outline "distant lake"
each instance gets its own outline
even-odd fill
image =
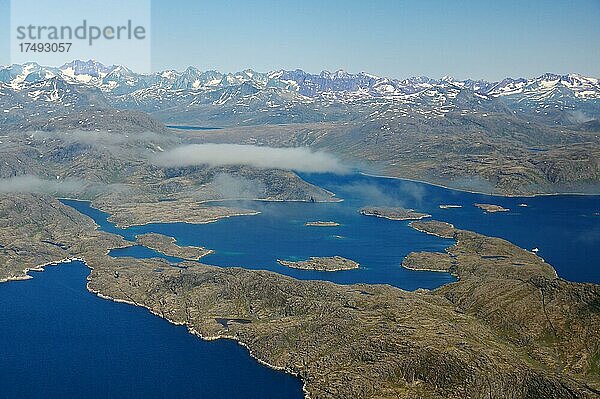
[[[267,368],[250,357],[247,350],[231,340],[205,341],[189,333],[185,327],[173,325],[143,308],[99,298],[86,290],[86,280],[89,270],[83,263],[76,261],[48,268],[43,272],[30,272],[34,279],[0,283],[0,398],[21,399],[37,398],[44,399],[85,398],[89,399],[120,398],[168,399],[173,398],[246,398],[251,399],[302,398],[302,384],[296,377]]]
[[[186,130],[206,131],[207,130],[219,130],[223,128],[218,127],[207,127],[197,126],[177,125],[166,125],[166,127],[171,129]]]

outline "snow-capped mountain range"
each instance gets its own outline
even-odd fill
[[[584,99],[600,97],[600,79],[574,74],[560,75],[548,73],[532,79],[518,78],[506,78],[498,82],[463,80],[456,80],[450,77],[435,79],[424,77],[413,77],[402,80],[380,77],[363,72],[356,74],[351,74],[341,70],[334,72],[324,71],[319,74],[310,74],[299,69],[292,71],[279,70],[266,73],[261,73],[250,70],[234,73],[223,73],[212,70],[202,71],[190,66],[182,72],[167,70],[152,74],[138,74],[124,66],[106,66],[94,60],[85,61],[75,60],[58,68],[41,66],[35,63],[0,67],[0,82],[17,89],[29,83],[37,82],[54,77],[59,77],[68,83],[87,84],[101,89],[106,92],[132,93],[138,90],[150,88],[177,90],[212,90],[219,88],[248,84],[259,90],[273,88],[295,91],[306,97],[315,97],[330,93],[358,93],[374,97],[407,96],[439,86],[450,85],[471,90],[481,95],[496,97],[533,92],[549,95],[557,91],[564,91],[578,98]]]
[[[106,66],[94,60],[84,61],[76,60],[59,67],[47,67],[32,63],[0,67],[0,106],[4,107],[4,113],[10,113],[12,109],[22,109],[30,102],[58,103],[67,107],[96,104],[139,109],[150,112],[176,108],[179,112],[200,106],[223,106],[252,107],[258,112],[271,112],[275,109],[281,110],[300,104],[355,104],[359,103],[382,104],[412,104],[429,106],[433,115],[441,115],[451,109],[474,110],[481,107],[496,110],[500,107],[507,107],[515,112],[551,115],[555,123],[580,122],[573,119],[573,112],[581,112],[587,120],[600,118],[600,79],[575,74],[559,75],[549,73],[535,78],[507,78],[497,82],[474,80],[458,80],[448,77],[437,79],[425,77],[413,77],[401,80],[381,77],[366,73],[351,74],[341,70],[334,72],[323,71],[319,74],[311,74],[298,69],[293,71],[280,70],[263,73],[247,70],[235,73],[224,73],[212,70],[204,71],[189,67],[183,71],[168,70],[151,74],[139,74],[122,65]],[[555,116],[557,110],[569,110],[571,117]]]

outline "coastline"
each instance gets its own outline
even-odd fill
[[[251,358],[258,362],[260,364],[276,371],[287,373],[299,379],[302,383],[303,395],[304,399],[311,399],[311,398],[306,388],[306,382],[298,374],[289,369],[271,364],[261,359],[250,349],[248,345],[241,341],[235,336],[222,334],[211,336],[205,336],[187,323],[175,321],[164,315],[160,314],[147,306],[136,302],[123,299],[114,298],[90,287],[91,282],[88,274],[86,286],[86,289],[92,294],[97,296],[102,299],[113,301],[113,302],[126,304],[146,309],[150,313],[176,326],[185,326],[189,333],[205,341],[214,341],[222,339],[232,340],[246,349]],[[81,261],[88,269],[93,270],[84,259],[76,259]]]
[[[219,199],[200,201],[199,203],[205,204],[209,203],[230,202],[240,201],[257,202],[267,202],[265,203],[274,202],[279,202],[302,203],[339,203],[345,200],[341,198],[335,197],[331,200],[316,200],[312,201],[306,200],[296,200],[272,199],[250,198],[237,198]],[[334,195],[336,195],[319,186],[322,189]]]
[[[535,193],[537,194],[512,194],[490,193],[458,188],[453,187],[439,183],[435,183],[423,180],[401,177],[385,175],[381,175],[358,171],[358,174],[370,177],[393,179],[425,184],[436,187],[462,192],[487,196],[505,198],[529,198],[547,196],[600,196],[600,193],[595,194],[591,193],[571,192]]]
[[[111,219],[112,215],[106,219],[117,228],[124,230],[132,227],[149,225],[152,224],[165,224],[174,223],[195,224],[199,225],[206,224],[215,223],[222,219],[233,217],[246,216],[255,216],[261,213],[260,211],[255,211],[251,213],[239,213],[222,216],[212,219],[200,222],[191,223],[182,219],[175,219],[167,221],[151,221],[143,223],[135,224],[120,224],[116,223]],[[97,208],[93,208],[103,212],[108,213]]]
[[[177,322],[151,309],[148,306],[131,301],[114,298],[104,294],[90,287],[91,281],[89,275],[86,278],[86,288],[88,292],[103,299],[112,301],[116,303],[122,303],[146,309],[152,314],[163,319],[176,326],[186,326],[189,333],[198,337],[206,341],[212,341],[222,339],[229,339],[234,341],[245,348],[251,357],[259,363],[271,369],[289,374],[299,379],[303,383],[303,388],[304,399],[311,399],[306,388],[306,382],[300,378],[298,374],[289,369],[271,364],[261,359],[254,353],[250,349],[247,344],[240,341],[237,337],[230,335],[203,336],[202,334],[186,323]],[[95,270],[86,262],[85,258],[75,257],[68,257],[60,260],[47,262],[24,270],[43,272],[47,266],[58,266],[75,261],[80,261],[91,271]],[[24,280],[33,279],[34,277],[30,275],[1,279],[0,282],[20,281]],[[111,249],[116,249],[112,248],[104,252],[107,257]]]
[[[333,221],[310,221],[304,223],[304,226],[309,227],[336,227],[341,226],[341,224],[337,222]]]
[[[212,219],[197,223],[192,223],[181,220],[173,220],[165,222],[147,222],[139,224],[118,224],[111,220],[113,215],[101,209],[94,205],[93,200],[80,199],[76,198],[62,197],[57,197],[59,201],[63,199],[68,200],[82,202],[87,202],[91,208],[108,215],[107,220],[117,228],[123,230],[127,229],[131,227],[139,226],[143,226],[151,224],[178,223],[197,224],[206,224],[218,222],[219,220],[231,217],[246,216],[253,216],[257,215],[261,213],[260,211],[251,211],[247,213],[238,213],[222,216]],[[95,221],[94,220],[94,224],[98,227],[100,227]]]
[[[443,270],[427,268],[415,268],[404,265],[404,261],[412,252],[405,256],[403,260],[400,265],[402,268],[413,271],[426,271],[440,273],[446,273],[454,277],[458,280],[460,280],[460,276],[454,272],[450,270]],[[454,240],[454,243],[448,247],[444,249],[444,253],[448,253],[448,249],[456,245],[458,245],[459,241],[457,238],[453,237],[452,238],[433,232],[424,230],[420,228],[414,226],[411,221],[408,226],[419,232],[438,237],[440,238]],[[455,228],[454,224],[447,223],[453,228]],[[438,288],[442,288],[445,284]],[[453,284],[451,282],[446,284]]]
[[[241,338],[237,338],[233,332],[238,331],[235,327],[230,330],[220,328],[214,323],[210,317],[203,319],[196,320],[183,314],[181,314],[167,310],[165,314],[163,309],[154,305],[155,311],[149,307],[153,305],[153,301],[148,301],[142,296],[137,296],[129,297],[125,292],[123,295],[119,294],[119,289],[107,290],[118,296],[126,299],[116,299],[101,292],[105,288],[102,278],[97,279],[98,274],[94,275],[88,274],[87,278],[86,289],[91,293],[104,299],[110,300],[145,308],[151,313],[164,319],[175,325],[185,325],[189,333],[193,334],[206,341],[210,341],[220,339],[232,339],[240,345],[245,347],[251,357],[260,363],[269,368],[287,373],[291,375],[298,376],[291,370],[277,366],[264,361],[259,358],[261,353],[260,348],[258,354],[252,352],[248,346],[239,339],[245,340],[252,346],[251,340],[245,339],[242,332]],[[267,352],[263,352],[266,358],[273,358],[273,362],[282,364],[294,369],[299,370],[296,365],[276,356],[272,356]],[[81,257],[91,259],[90,256],[97,260],[98,250],[81,253]],[[189,325],[193,323],[201,330],[207,331],[207,335],[203,336],[193,327]],[[311,398],[306,390],[307,382],[302,381],[304,397]],[[80,260],[85,264],[88,269],[93,270],[84,259],[77,258],[67,259],[70,260]],[[96,265],[104,274],[104,268],[101,261]],[[147,302],[148,306],[135,302],[138,299],[143,302]],[[448,282],[443,286],[451,286],[456,282]],[[64,262],[64,261],[47,262],[53,264],[58,264]],[[96,285],[99,289],[94,289],[92,285]],[[430,271],[440,272],[440,270],[427,270]],[[175,320],[170,320],[171,316]],[[208,316],[213,314],[211,311]],[[312,390],[313,385],[309,386]],[[112,286],[108,285],[107,288]]]
[[[174,325],[180,326],[184,324],[187,328],[188,332],[206,341],[212,341],[220,339],[229,339],[234,341],[245,348],[250,356],[259,363],[271,369],[289,374],[299,379],[302,383],[303,399],[312,399],[309,394],[306,388],[307,383],[296,373],[289,369],[271,364],[261,359],[244,343],[234,336],[228,335],[204,336],[186,323],[177,322],[154,311],[148,306],[131,301],[114,298],[104,294],[90,287],[90,273],[86,278],[86,288],[88,292],[103,299],[110,300],[117,303],[123,303],[147,309],[152,314],[165,320]],[[58,266],[75,261],[81,261],[90,271],[95,270],[86,262],[85,258],[77,257],[68,257],[63,259],[48,262],[24,269],[25,274],[31,271],[43,272],[47,266]],[[14,281],[20,281],[33,279],[33,276],[26,274],[23,276],[17,276],[0,279],[0,283]],[[130,245],[120,247],[110,248],[105,251],[104,255],[109,256],[110,250],[118,248],[125,248]],[[96,223],[96,230],[99,227]]]
[[[41,264],[28,268],[22,270],[24,274],[23,276],[13,276],[0,279],[0,283],[15,281],[21,281],[28,280],[34,277],[28,274],[30,271],[39,272],[43,272],[47,266],[57,266],[63,263],[69,263],[73,261],[83,261],[83,259],[75,257],[68,257],[61,260],[56,261],[52,261]]]
[[[177,241],[175,237],[165,235],[163,236],[171,239],[169,243],[177,249],[186,248],[191,248],[198,251],[203,253],[194,257],[185,257],[179,256],[172,254],[167,253],[167,250],[159,248],[155,245],[153,246],[147,243],[145,244],[140,241],[140,237],[146,236],[149,234],[157,234],[155,233],[147,233],[141,234],[135,236],[137,244],[143,246],[159,253],[166,256],[170,256],[181,259],[185,261],[199,261],[204,257],[215,253],[214,250],[196,246],[185,246],[183,247],[177,244]]]
[[[413,226],[409,223],[409,227],[413,228],[413,229],[422,233],[423,233],[441,238],[446,239],[455,239],[456,242],[457,243],[458,243],[458,239],[456,239],[453,236],[452,238],[450,237],[444,236],[440,234],[424,230]]]
[[[438,234],[434,232],[424,230],[414,226],[411,221],[408,226],[415,230],[426,234],[435,236],[440,238],[454,240],[455,242],[443,251],[448,254],[448,250],[453,247],[459,245],[460,241],[456,235],[453,237],[449,237]],[[401,263],[401,267],[402,267],[408,270],[417,271],[427,271],[447,273],[460,280],[460,276],[450,270],[438,270],[425,268],[419,269],[408,267]],[[508,240],[498,237],[493,236],[489,238],[495,238],[499,239],[504,240],[519,248],[523,249],[525,251],[530,252],[524,248],[517,245]],[[558,274],[558,272],[554,266],[550,265],[552,269],[555,278],[561,278]],[[542,262],[546,262],[545,259],[540,256],[536,253],[532,252],[535,256],[539,258]],[[443,287],[448,284],[454,284],[452,283],[447,283],[435,289],[438,289]],[[448,223],[452,228],[456,229],[456,227],[452,224]],[[409,253],[407,256],[411,254]]]
[[[422,216],[414,217],[400,218],[396,218],[378,214],[374,214],[360,213],[364,216],[368,216],[381,218],[394,221],[413,221],[420,220],[433,217],[431,216],[433,215],[425,214]]]
[[[459,277],[448,270],[442,270],[427,268],[414,268],[406,266],[403,264],[401,264],[401,267],[408,270],[415,271],[424,271],[442,273],[447,273],[457,278],[458,279]],[[422,289],[426,289],[424,288],[419,288]],[[446,284],[450,284],[452,283],[448,283]],[[430,291],[432,290],[427,290]]]
[[[360,268],[360,264],[353,260],[337,255],[330,257],[311,257],[302,261],[290,261],[279,259],[275,260],[282,266],[294,269],[310,271],[329,272],[345,271],[354,270]],[[323,264],[328,265],[328,261],[337,263],[330,268],[322,266]],[[306,266],[308,265],[313,265],[313,267]]]

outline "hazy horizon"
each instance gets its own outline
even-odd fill
[[[374,75],[400,79],[415,76],[441,77],[450,76],[460,80],[467,79],[495,81],[508,77],[536,77],[548,72],[559,74],[575,73],[592,77],[600,77],[600,54],[597,50],[597,39],[600,35],[600,2],[596,0],[568,1],[564,0],[520,2],[512,0],[503,2],[479,1],[446,2],[442,1],[327,1],[282,2],[271,0],[216,2],[200,2],[181,0],[173,2],[152,1],[152,72],[169,69],[184,70],[188,65],[203,70],[234,72],[250,69],[263,72],[282,69],[290,70],[299,69],[312,73],[342,69],[350,73],[366,72]],[[0,64],[9,64],[9,0],[0,0]],[[106,64],[119,64],[118,55],[109,53],[96,58]]]
[[[398,76],[378,75],[368,71],[349,71],[345,69],[309,71],[300,67],[286,70],[287,71],[301,70],[312,75],[318,75],[324,72],[334,73],[338,71],[343,71],[354,75],[363,73],[379,77],[400,80],[422,77],[425,77],[436,80],[441,80],[445,78],[452,78],[458,80],[465,80],[469,79],[476,80],[481,80],[491,82],[499,81],[505,78],[519,78],[532,79],[537,78],[545,74],[553,74],[561,76],[574,74],[589,78],[600,79],[600,76],[596,76],[588,74],[583,74],[576,71],[567,71],[563,72],[547,71],[535,76],[522,75],[504,76],[498,79],[486,80],[488,79],[470,77],[462,78],[447,75],[441,76],[414,75],[408,76]],[[278,71],[282,69],[260,70],[255,70],[251,68],[246,68],[230,71],[224,71],[213,68],[205,69],[198,67],[198,65],[188,65],[182,68],[167,68],[153,71],[151,74],[163,72],[170,70],[174,70],[178,72],[183,72],[189,67],[195,68],[202,72],[210,71],[214,71],[225,74],[234,74],[243,72],[247,70],[251,70],[258,73],[268,73]],[[124,66],[136,73],[143,74],[125,65],[117,64],[105,63],[98,59],[80,60],[75,59],[70,61],[93,61],[98,62],[108,67],[113,66]],[[65,64],[57,65],[40,65],[46,67],[59,68]],[[9,66],[13,64],[0,64],[0,66]],[[35,60],[30,62],[35,63]]]

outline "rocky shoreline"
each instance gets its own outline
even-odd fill
[[[418,252],[412,252],[406,256],[402,262],[402,267],[406,269],[418,271],[450,272],[454,264],[451,258],[450,258],[444,253]]]
[[[417,212],[412,209],[407,209],[399,207],[364,207],[359,210],[359,214],[367,216],[372,216],[384,218],[392,220],[397,220],[401,221],[406,220],[418,220],[431,217],[431,215],[424,213]]]
[[[477,203],[473,205],[483,210],[487,213],[504,212],[506,212],[510,210],[510,209],[502,207],[503,206],[492,204],[487,204]]]
[[[311,221],[305,223],[305,226],[314,227],[335,227],[340,226],[340,223],[332,221]]]
[[[292,370],[271,364],[263,360],[254,353],[251,348],[234,335],[220,334],[208,336],[209,335],[204,335],[186,322],[179,322],[159,313],[152,308],[147,306],[142,303],[138,303],[134,301],[115,298],[104,294],[90,287],[89,278],[85,288],[91,293],[103,299],[112,301],[117,303],[121,303],[144,308],[154,315],[163,319],[176,326],[185,326],[189,333],[205,341],[214,341],[222,339],[232,340],[244,348],[248,351],[248,355],[259,363],[273,370],[284,372],[293,376],[299,378],[298,374]],[[303,387],[302,387],[305,399],[312,399],[309,393],[306,389],[306,382],[303,380]],[[82,259],[77,259],[82,261],[88,268],[93,269]]]
[[[304,261],[293,261],[277,260],[278,263],[284,266],[297,269],[334,272],[335,271],[350,270],[359,268],[359,264],[352,260],[339,256],[334,256],[332,257],[312,257]]]
[[[212,223],[224,218],[240,216],[250,216],[259,214],[259,211],[216,206],[201,205],[194,201],[166,201],[164,202],[155,202],[134,204],[130,203],[126,204],[101,204],[97,206],[93,204],[95,208],[110,214],[108,220],[117,227],[122,229],[134,226],[140,226],[155,223],[184,223],[201,224]]]
[[[185,260],[196,261],[207,255],[214,253],[214,251],[203,247],[187,246],[183,247],[176,244],[176,240],[175,238],[155,233],[146,233],[148,234],[137,235],[136,239],[139,244],[168,256],[170,256]]]

